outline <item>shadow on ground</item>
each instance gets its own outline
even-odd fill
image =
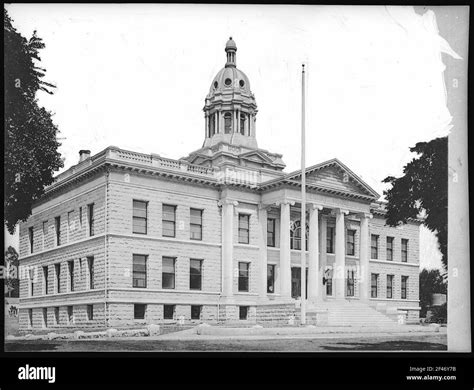
[[[323,346],[323,349],[329,351],[382,351],[418,351],[431,350],[429,351],[447,350],[447,345],[439,343],[408,341],[402,340],[404,341],[390,341],[375,343],[365,343],[343,342],[336,343],[336,345]]]

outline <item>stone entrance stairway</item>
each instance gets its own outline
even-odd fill
[[[365,326],[376,327],[392,327],[398,325],[397,321],[371,307],[367,304],[356,300],[329,300],[315,305],[311,304],[308,305],[307,310],[308,314],[317,313],[317,318],[325,318],[318,313],[327,313],[327,326],[348,326],[361,327]],[[326,325],[323,322],[316,325]],[[296,312],[300,312],[298,308]]]

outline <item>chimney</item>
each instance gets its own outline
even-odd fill
[[[80,150],[79,153],[80,156],[79,163],[83,162],[85,160],[90,157],[91,153],[91,151],[89,150]]]

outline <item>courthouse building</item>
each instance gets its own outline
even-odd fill
[[[21,329],[121,327],[172,322],[199,323],[286,324],[298,321],[302,274],[306,276],[308,321],[317,325],[391,325],[398,321],[417,322],[419,310],[419,219],[396,228],[385,226],[384,207],[379,195],[337,158],[306,168],[307,216],[303,224],[300,218],[301,172],[285,173],[282,155],[262,149],[258,146],[256,124],[257,106],[248,78],[236,65],[237,46],[230,38],[225,48],[226,64],[211,82],[204,106],[204,141],[201,148],[177,160],[110,147],[94,155],[82,149],[78,163],[59,175],[33,207],[31,217],[20,225],[20,325]],[[301,273],[301,241],[302,229],[307,237],[305,250],[307,269]]]

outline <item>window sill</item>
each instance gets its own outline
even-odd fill
[[[239,295],[246,296],[244,295],[251,296],[257,296],[258,294],[259,293],[254,293],[239,291],[240,292],[235,292],[234,295]]]
[[[395,261],[391,261],[376,259],[370,259],[370,262],[385,264],[404,265],[408,266],[419,267],[419,263],[414,263]]]

